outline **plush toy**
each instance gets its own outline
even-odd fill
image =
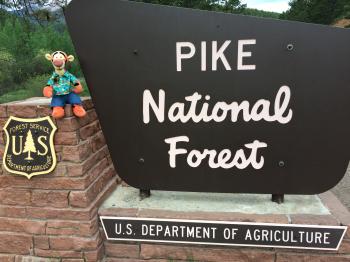
[[[43,93],[45,97],[52,97],[51,106],[53,108],[52,115],[56,119],[64,117],[65,113],[64,108],[66,104],[72,104],[73,110],[74,115],[78,117],[84,117],[86,114],[86,112],[82,106],[81,100],[78,94],[83,91],[83,87],[75,76],[68,72],[65,68],[67,63],[74,61],[74,56],[71,55],[67,56],[66,52],[59,51],[53,52],[55,53],[45,55],[46,59],[51,62],[55,70],[50,78],[47,83],[47,86],[43,88]]]

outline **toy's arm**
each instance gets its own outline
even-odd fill
[[[82,91],[83,93],[83,88],[80,82],[77,82],[74,86],[73,92],[77,94],[81,93]]]
[[[53,87],[51,86],[46,86],[45,88],[44,86],[43,93],[44,96],[49,98],[53,96]]]
[[[81,93],[82,91],[83,93],[83,88],[80,82],[74,75],[70,74],[70,78],[71,82],[73,85],[73,89],[72,91],[77,94]]]
[[[54,82],[53,80],[53,76],[51,76],[43,90],[43,94],[44,96],[49,98],[53,96],[53,86]]]

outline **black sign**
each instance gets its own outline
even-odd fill
[[[8,172],[25,176],[29,179],[34,176],[50,173],[56,166],[57,161],[53,143],[54,134],[57,128],[49,117],[30,119],[19,118],[11,116],[5,125],[4,129],[6,136],[6,146],[3,158],[3,165]]]
[[[163,6],[116,0],[73,0],[66,12],[67,22],[104,131],[110,152],[118,173],[128,184],[141,189],[192,191],[304,194],[314,194],[326,191],[338,183],[345,173],[349,160],[350,108],[349,104],[350,90],[350,30],[317,25]]]
[[[142,241],[180,243],[187,243],[211,245],[255,246],[264,247],[297,248],[332,250],[338,250],[347,228],[346,226],[324,226],[302,225],[275,224],[261,223],[213,221],[189,220],[141,218],[106,217],[102,216],[101,221],[108,241],[109,240]]]

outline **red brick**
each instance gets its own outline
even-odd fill
[[[4,135],[5,137],[5,135],[3,131],[0,131],[0,144],[4,145],[5,143]]]
[[[91,236],[95,234],[98,230],[98,223],[97,219],[94,219],[94,220],[86,222],[87,221],[68,221],[60,220],[48,221],[47,225],[46,234],[51,235],[68,235],[87,236]]]
[[[86,177],[86,183],[90,185],[93,183],[98,176],[102,173],[108,173],[109,175],[114,177],[116,174],[116,173],[113,166],[111,166],[111,165],[107,167],[107,163],[108,162],[100,161],[102,162],[101,165],[106,166],[103,170],[99,172],[100,167],[95,167],[89,172],[88,173]]]
[[[328,207],[332,214],[339,221],[341,225],[350,225],[350,213],[347,209],[332,192],[328,191],[319,195],[323,203]]]
[[[343,262],[350,261],[350,256],[348,255],[334,255],[336,254],[330,255],[325,254],[315,255],[306,254],[286,253],[277,253],[276,258],[276,262],[291,262],[289,261],[298,262]]]
[[[68,258],[82,258],[83,253],[75,251],[68,250],[70,251],[58,250],[47,250],[36,248],[35,247],[34,252],[36,256],[45,257],[49,257]]]
[[[72,259],[68,258],[66,259],[62,259],[62,262],[87,262],[83,259]],[[97,261],[96,259],[95,261]]]
[[[139,257],[140,248],[139,244],[131,244],[115,243],[105,242],[105,252],[108,257],[137,258]]]
[[[7,188],[5,189],[1,189],[0,192],[0,202],[1,204],[18,205],[30,205],[31,201],[31,191],[26,189],[17,189],[15,190],[11,188]]]
[[[2,118],[6,118],[8,116],[7,113],[7,106],[5,105],[0,105],[0,117]]]
[[[15,255],[5,254],[0,254],[0,262],[13,262],[15,258]]]
[[[96,250],[90,251],[85,251],[84,254],[85,262],[91,262],[102,261],[102,260],[104,257],[104,247],[102,243]]]
[[[5,148],[4,145],[0,145],[0,160],[2,160],[4,155]]]
[[[331,215],[322,215],[304,214],[298,214],[294,215],[290,215],[292,225],[293,224],[299,224],[318,225],[339,225],[339,223],[336,218]]]
[[[343,239],[343,240],[339,248],[338,253],[340,253],[349,254],[350,256],[350,240],[346,239]]]
[[[37,117],[36,106],[30,105],[8,105],[7,110],[8,115],[11,116],[21,117],[26,118]]]
[[[52,112],[51,108],[49,107],[51,106],[38,105],[37,108],[37,114],[39,117],[50,116],[51,116]]]
[[[91,98],[87,98],[89,99],[83,99],[83,103],[82,103],[85,109],[88,110],[93,108],[94,106],[92,102]]]
[[[80,126],[79,125],[78,121],[76,117],[65,117],[65,118],[57,120],[58,131],[59,131],[63,132],[74,131],[78,130]]]
[[[95,109],[90,109],[92,110],[88,110],[87,112],[89,119],[90,122],[92,122],[98,119],[97,113],[96,113]]]
[[[0,231],[6,231],[19,232],[31,234],[45,234],[46,222],[44,221],[26,220],[22,219],[6,218],[1,217],[0,220]]]
[[[49,245],[49,238],[46,236],[34,236],[34,246],[35,248],[44,249],[46,250],[50,248]]]
[[[4,126],[8,120],[8,118],[0,118],[0,131],[2,131]]]
[[[27,207],[27,215],[29,218],[46,219],[57,219],[78,220],[89,220],[93,217],[94,213],[93,214],[94,210],[93,208],[79,209],[54,208],[42,207],[43,208],[35,207]]]
[[[63,146],[61,145],[54,145],[55,150],[56,154],[58,152],[62,152]]]
[[[101,148],[106,144],[106,142],[103,134],[101,130],[99,133],[98,133],[92,138],[91,143],[92,147],[92,151],[95,152],[97,151]]]
[[[88,159],[81,163],[71,164],[72,165],[67,165],[67,172],[68,176],[74,176],[72,177],[85,175],[85,173],[93,167],[97,163],[106,156],[106,150],[107,146],[106,146],[102,148],[97,152],[94,152],[96,153],[90,155]]]
[[[0,208],[0,216],[5,217],[26,217],[26,209],[25,207],[13,206],[7,206],[1,205]]]
[[[255,249],[229,248],[200,247],[183,246],[165,245],[161,245],[141,244],[141,249],[140,258],[147,259],[157,259],[161,258],[166,259],[194,260],[195,261],[218,261],[222,262],[227,261],[231,261],[268,262],[272,262],[275,260],[275,256],[274,252]]]
[[[105,172],[100,175],[85,191],[72,191],[69,196],[69,202],[71,206],[76,207],[85,207],[89,205],[96,197],[106,186],[111,180],[115,172],[111,172],[111,166],[109,169],[105,170]]]
[[[72,106],[68,104],[67,104],[64,109],[65,109],[65,115],[66,117],[70,117],[73,116]]]
[[[32,194],[32,198],[31,203],[32,201],[32,206],[40,206],[55,207],[60,208],[69,206],[68,205],[68,195],[69,191],[55,191],[49,190],[51,191],[45,190],[33,190]]]
[[[13,187],[12,192],[26,192],[23,188],[50,190],[50,189],[67,190],[74,189],[78,190],[81,189],[85,189],[88,185],[86,187],[86,178],[79,178],[59,177],[41,176],[33,177],[32,179],[28,180],[22,177],[17,176],[5,175],[0,176],[0,184],[3,186],[9,186]],[[18,196],[18,193],[13,193]],[[23,198],[28,195],[24,195]],[[1,190],[0,195],[1,197]],[[29,202],[26,203],[29,204]]]
[[[106,262],[169,262],[173,260],[165,259],[148,259],[146,260],[142,259],[138,259],[132,258],[134,259],[122,258],[117,258],[113,257],[109,258],[108,257],[103,261]],[[192,261],[193,260],[189,260],[185,262]],[[178,261],[183,261],[181,260],[175,260]]]
[[[89,124],[90,123],[91,123],[89,118],[87,114],[86,116],[81,118],[77,118],[77,120],[79,124],[80,128],[81,128]]]
[[[88,157],[91,153],[91,146],[89,141],[86,141],[76,146],[63,146],[62,153],[62,160],[70,161],[75,162],[81,162],[88,158]]]
[[[98,122],[97,120],[93,122],[81,128],[80,128],[79,132],[80,134],[80,138],[84,140],[91,136],[95,134],[99,131],[99,127]]]
[[[28,235],[24,235],[12,233],[7,233],[1,232],[0,235],[0,252],[3,253],[17,254],[20,255],[30,254],[30,251],[33,246],[32,240],[32,236]]]
[[[39,257],[27,256],[16,256],[15,258],[15,262],[60,262],[60,259],[46,258]]]
[[[50,175],[57,177],[61,177],[66,175],[67,171],[66,165],[63,163],[58,163],[56,166],[56,167],[52,173]]]
[[[57,145],[77,145],[79,142],[79,136],[77,132],[57,132],[54,139],[54,144]]]
[[[76,251],[89,250],[96,250],[99,245],[100,245],[101,241],[99,234],[94,235],[96,236],[90,238],[74,237],[61,237],[63,236],[55,237],[50,237],[49,240],[50,244],[50,248],[53,250],[72,250]]]

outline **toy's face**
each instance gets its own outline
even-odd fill
[[[71,62],[74,60],[74,56],[70,55],[68,56],[62,51],[57,51],[52,54],[46,54],[45,56],[47,60],[51,61],[52,65],[54,66],[55,70],[63,70],[65,67],[67,62]]]
[[[54,54],[52,59],[52,63],[56,70],[57,69],[61,69],[65,68],[66,61],[66,57],[62,54],[61,53],[58,53]]]

